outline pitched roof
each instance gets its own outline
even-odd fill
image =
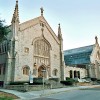
[[[64,51],[64,56],[65,64],[68,65],[75,65],[82,64],[86,64],[90,63],[90,56],[93,50],[93,46],[95,45],[88,45],[90,46],[86,46],[78,48],[68,50]]]
[[[30,27],[32,27],[36,25],[36,24],[40,24],[40,22],[46,23],[45,24],[45,26],[51,34],[58,44],[60,43],[58,38],[56,34],[55,33],[46,20],[43,16],[38,16],[40,17],[37,17],[33,19],[32,19],[20,24],[20,31],[22,31]]]

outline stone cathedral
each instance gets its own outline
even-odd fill
[[[39,78],[37,77],[43,77],[43,70],[45,70],[45,72],[44,76],[46,79],[53,78],[59,78],[60,80],[64,80],[64,67],[63,46],[63,42],[60,25],[59,23],[58,30],[58,36],[56,35],[48,23],[45,19],[43,15],[43,8],[41,8],[41,15],[38,17],[30,20],[23,23],[20,23],[19,20],[18,1],[16,1],[16,3],[14,13],[12,19],[11,24],[8,28],[12,31],[7,35],[6,40],[5,40],[1,43],[0,54],[0,81],[4,82],[4,84],[7,84],[11,82],[20,81],[29,81],[29,77],[30,73],[33,77]]]

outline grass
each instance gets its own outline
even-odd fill
[[[9,93],[3,92],[0,91],[0,100],[9,100],[20,99],[18,97],[14,95]]]
[[[12,98],[4,97],[0,97],[0,100],[14,100]]]

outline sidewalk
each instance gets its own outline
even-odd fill
[[[13,90],[1,89],[0,90],[1,91],[13,94],[19,97],[20,99],[17,100],[29,100],[40,97],[53,94],[56,93],[67,91],[72,90],[83,89],[87,88],[100,87],[100,85],[93,85],[91,86],[84,86],[70,87],[65,88],[51,89],[46,90],[42,91],[44,90],[39,91],[35,91],[25,92],[21,92]]]

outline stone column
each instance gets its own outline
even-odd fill
[[[95,61],[95,78],[98,78],[98,63],[99,62]]]
[[[4,85],[9,84],[12,80],[12,77],[14,77],[12,74],[12,70],[13,72],[12,68],[13,70],[12,66],[13,68],[12,63],[12,58],[7,58],[6,68],[5,75]],[[5,87],[6,86],[4,86],[4,87]]]
[[[89,76],[92,77],[92,65],[90,65],[89,68]]]
[[[48,68],[46,66],[46,79],[50,78],[49,77],[48,72]]]
[[[99,65],[97,61],[95,61],[95,71],[96,77],[98,80],[100,76],[99,75],[100,71],[99,73]]]
[[[98,62],[97,71],[97,78],[100,79],[100,67],[99,69],[100,66]]]
[[[74,71],[72,71],[72,77],[74,80]]]
[[[93,71],[94,78],[96,78],[96,75],[95,66],[94,64]]]
[[[50,75],[50,67],[48,65],[46,71],[47,69],[47,79],[49,79]]]

